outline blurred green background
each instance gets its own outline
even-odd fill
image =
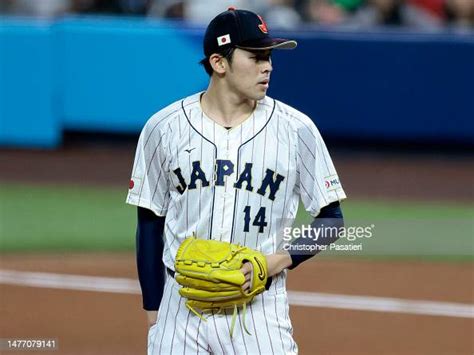
[[[125,204],[126,190],[115,187],[49,186],[4,183],[0,184],[1,212],[0,248],[3,253],[21,252],[82,251],[133,251],[135,240],[135,208]],[[455,261],[472,261],[474,248],[474,206],[469,204],[388,201],[368,201],[349,199],[342,203],[346,226],[374,226],[372,238],[354,241],[352,245],[362,243],[362,250],[355,252],[339,252],[329,251],[322,253],[320,257],[402,258]],[[308,223],[310,217],[300,208],[295,226]],[[349,244],[347,240],[341,240],[337,243]]]

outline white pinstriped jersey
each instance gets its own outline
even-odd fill
[[[163,261],[168,268],[174,269],[174,257],[181,242],[193,233],[200,238],[209,238],[243,244],[267,254],[273,253],[279,248],[276,236],[296,215],[300,197],[306,210],[315,217],[323,206],[346,197],[329,154],[318,130],[310,118],[291,107],[269,97],[259,100],[252,116],[238,126],[228,129],[217,124],[203,113],[200,104],[201,92],[172,104],[152,116],[141,132],[136,153],[127,203],[149,209],[159,216],[166,216],[164,236],[165,242]]]

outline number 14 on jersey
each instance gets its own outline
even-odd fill
[[[259,227],[258,232],[259,233],[263,233],[265,228],[268,224],[265,219],[266,208],[262,206],[256,214],[252,223],[253,226],[255,226]],[[250,227],[251,215],[251,206],[246,206],[244,209],[244,215],[245,213],[244,220],[245,224],[244,225],[244,232],[249,232]]]

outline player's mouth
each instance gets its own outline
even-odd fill
[[[266,80],[263,80],[259,82],[258,81],[258,85],[261,85],[264,86],[267,90],[269,86],[269,79],[264,79]]]

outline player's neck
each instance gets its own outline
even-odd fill
[[[220,125],[227,127],[235,127],[251,116],[256,106],[256,101],[240,97],[226,88],[219,87],[219,85],[211,81],[207,91],[205,93],[201,98],[201,108],[206,115]]]

